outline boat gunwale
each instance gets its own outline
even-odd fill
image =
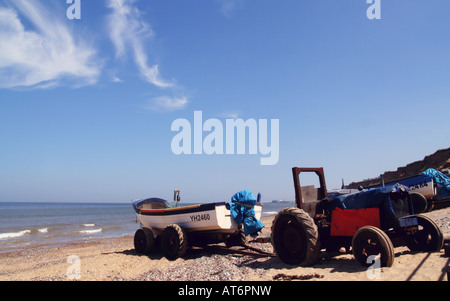
[[[190,213],[199,213],[201,212],[215,210],[217,206],[225,206],[227,202],[218,202],[216,203],[212,203],[192,205],[188,206],[171,208],[159,209],[138,209],[137,215],[138,214],[146,216],[159,216],[174,215]],[[262,208],[262,203],[256,203],[255,207],[256,206],[261,206]]]

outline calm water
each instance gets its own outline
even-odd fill
[[[140,225],[136,221],[136,215],[130,203],[117,204],[107,203],[16,203],[0,202],[0,252],[19,249],[33,245],[47,245],[103,238],[133,235]],[[263,203],[263,216],[274,214],[283,208],[293,206],[293,204],[279,203]]]

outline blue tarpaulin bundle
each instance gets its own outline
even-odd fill
[[[450,178],[445,175],[441,172],[431,168],[430,168],[423,172],[422,173],[422,174],[433,177],[434,182],[438,183],[438,184],[442,185],[442,188],[438,189],[436,197],[439,198],[449,198],[450,196]]]
[[[393,186],[368,189],[358,192],[339,196],[332,199],[334,206],[343,209],[353,209],[372,208],[376,208],[381,206],[383,202],[387,200],[390,194],[390,193],[406,189],[403,185],[397,184]]]
[[[263,223],[255,217],[254,207],[257,201],[252,192],[248,190],[244,190],[235,194],[231,199],[231,202],[226,203],[227,209],[229,209],[234,220],[238,224],[243,224],[244,228],[244,234],[253,236],[253,237],[257,236],[258,232],[264,227]]]
[[[398,184],[387,187],[373,188],[354,193],[339,196],[328,200],[327,203],[327,209],[333,211],[336,207],[344,210],[353,209],[379,208],[381,225],[382,229],[387,229],[396,225],[398,217],[402,217],[410,214],[410,199],[409,195],[406,191],[406,187],[400,184]]]

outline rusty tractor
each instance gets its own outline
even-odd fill
[[[394,247],[405,245],[411,250],[432,252],[440,250],[443,246],[443,235],[438,226],[426,216],[415,214],[410,195],[403,185],[398,185],[373,189],[367,189],[340,195],[328,196],[323,168],[304,168],[294,167],[292,171],[295,191],[296,207],[287,208],[282,210],[275,216],[272,226],[272,242],[275,252],[280,259],[287,264],[309,266],[317,262],[322,249],[326,252],[337,252],[343,248],[348,253],[352,252],[356,260],[363,266],[370,266],[378,259],[381,266],[390,267],[394,260]],[[301,187],[300,182],[300,173],[315,173],[318,177],[320,187],[308,186]]]

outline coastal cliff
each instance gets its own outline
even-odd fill
[[[397,168],[397,171],[388,171],[383,174],[383,178],[385,182],[389,182],[418,175],[419,174],[429,168],[432,168],[437,170],[450,169],[450,148],[439,150],[432,154],[427,156],[422,160],[416,161],[405,166]],[[378,177],[364,180],[357,182],[353,182],[345,187],[351,189],[357,189],[359,186],[368,187],[382,184],[379,176]]]

